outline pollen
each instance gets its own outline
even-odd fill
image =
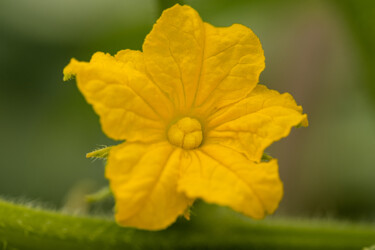
[[[188,150],[197,148],[201,145],[203,136],[202,129],[201,125],[199,121],[193,118],[188,117],[184,117],[172,125],[170,127],[167,134],[169,142],[174,145]]]

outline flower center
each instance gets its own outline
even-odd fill
[[[169,142],[174,145],[180,147],[184,149],[194,149],[200,146],[202,142],[202,129],[201,125],[199,121],[193,118],[188,117],[184,117],[172,125],[169,129],[167,134]]]

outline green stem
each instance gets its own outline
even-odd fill
[[[86,201],[90,203],[93,203],[97,202],[102,201],[108,198],[113,197],[113,195],[109,187],[110,186],[105,186],[96,192],[92,194],[86,196]]]
[[[78,217],[7,202],[0,200],[0,249],[29,249],[52,249],[56,250],[63,249],[164,249],[298,249],[360,249],[375,243],[375,228],[367,225],[322,221],[306,221],[271,219],[260,221],[249,220],[237,215],[216,207],[209,207],[209,212],[198,208],[197,215],[189,222],[181,220],[173,226],[166,230],[157,232],[151,232],[122,228],[110,219],[90,217]]]

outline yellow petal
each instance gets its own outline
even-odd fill
[[[203,109],[212,108],[218,108],[242,99],[255,87],[259,80],[259,76],[265,67],[264,60],[264,53],[260,42],[257,36],[248,28],[239,24],[235,24],[229,27],[217,28],[205,22],[206,46],[203,62],[201,81],[197,90],[196,101],[195,105]]]
[[[121,140],[125,139],[129,141],[150,141],[159,140],[165,137],[165,128],[173,112],[173,106],[169,99],[161,91],[147,76],[142,70],[144,67],[143,57],[141,52],[131,51],[122,51],[115,57],[99,52],[94,54],[90,62],[79,62],[72,58],[70,63],[64,70],[64,75],[75,75],[78,86],[88,103],[92,104],[95,111],[99,115],[104,132],[110,137],[114,139]]]
[[[183,215],[187,207],[190,203],[184,194],[177,192],[177,182],[179,175],[180,154],[182,150],[173,148],[167,143],[150,144],[130,143],[127,142],[111,149],[106,170],[106,176],[110,181],[110,186],[116,200],[116,220],[120,225],[134,227],[142,229],[155,230],[163,229],[174,222],[179,215]]]
[[[118,52],[117,53],[114,57],[116,59],[123,62],[124,63],[137,70],[145,74],[146,74],[145,70],[145,66],[144,61],[143,54],[141,51],[126,49]]]
[[[207,125],[207,142],[222,144],[246,155],[250,160],[259,162],[265,149],[273,142],[287,136],[293,126],[302,125],[307,125],[307,116],[302,113],[302,107],[297,105],[295,101],[291,95],[287,93],[281,94],[276,91],[267,89],[264,85],[258,85],[247,97],[241,101],[226,107],[213,114],[208,120]]]
[[[207,144],[198,150],[184,152],[180,179],[178,183],[178,190],[185,192],[187,196],[193,199],[200,198],[208,202],[231,207],[234,210],[257,219],[263,218],[267,214],[273,213],[276,209],[282,197],[283,192],[282,185],[278,175],[278,168],[276,160],[262,163],[255,163],[247,159],[241,154],[223,146],[213,144],[209,145]]]
[[[175,6],[164,11],[162,15],[146,38],[143,47],[146,66],[150,74],[155,81],[163,90],[167,92],[181,110],[191,105],[195,94],[196,86],[198,82],[204,48],[204,32],[203,23],[198,14],[195,10],[188,6],[175,5]]]
[[[260,42],[251,30],[242,25],[236,24],[226,28],[216,28],[202,21],[197,12],[189,6],[176,5],[165,11],[155,25],[143,44],[144,56],[147,70],[152,78],[173,100],[181,113],[187,113],[192,106],[200,107],[203,113],[212,107],[217,108],[242,98],[253,89],[258,81],[259,75],[264,67],[264,57]]]

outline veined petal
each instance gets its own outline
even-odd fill
[[[179,109],[183,111],[191,106],[199,79],[205,43],[204,25],[199,15],[195,10],[188,6],[175,5],[171,8],[164,11],[162,15],[154,26],[152,30],[147,36],[143,45],[143,49],[147,70],[158,85],[172,98]]]
[[[217,28],[205,22],[206,45],[202,68],[201,84],[198,85],[196,95],[195,106],[203,110],[207,110],[211,113],[211,109],[216,109],[237,101],[243,98],[255,87],[259,80],[259,77],[265,66],[264,59],[264,53],[260,42],[257,36],[248,28],[239,24],[234,24],[228,27]]]
[[[276,159],[269,162],[257,163],[250,161],[243,155],[229,148],[223,146],[211,144],[194,151],[185,151],[183,155],[183,164],[181,170],[181,176],[178,185],[178,190],[185,192],[187,196],[193,199],[197,198],[201,198],[207,202],[228,206],[237,211],[257,219],[263,218],[267,214],[273,213],[277,207],[282,197],[283,192],[282,185],[278,175],[278,168]]]
[[[165,11],[144,41],[143,48],[146,67],[151,77],[159,87],[168,94],[182,113],[190,111],[192,107],[198,107],[201,113],[205,114],[211,109],[218,108],[238,100],[246,96],[257,84],[260,72],[264,69],[264,59],[262,47],[258,39],[250,29],[244,26],[236,24],[226,28],[217,28],[203,22],[196,11],[188,6],[177,5]]]
[[[155,144],[128,143],[126,142],[111,149],[106,168],[106,176],[110,181],[110,187],[114,194],[116,201],[116,221],[123,226],[130,226],[143,229],[155,230],[162,229],[173,223],[179,215],[183,214],[189,203],[189,199],[182,193],[177,192],[177,182],[179,175],[179,167],[181,150],[173,148],[170,144],[166,142]]]
[[[295,101],[291,95],[287,93],[281,94],[275,90],[270,90],[263,85],[258,85],[247,97],[239,102],[228,106],[215,113],[208,119],[207,126],[207,142],[222,144],[246,155],[250,160],[260,162],[264,149],[273,142],[285,137],[289,134],[292,127],[297,125],[308,126],[306,114],[302,114],[302,107],[297,105]]]
[[[171,102],[151,80],[147,76],[142,70],[144,66],[143,58],[141,52],[131,51],[123,51],[115,57],[99,52],[94,54],[90,62],[79,62],[72,58],[70,63],[64,70],[64,75],[75,75],[77,80],[78,87],[86,99],[88,103],[92,104],[94,109],[99,116],[103,130],[108,136],[114,139],[119,140],[127,139],[129,141],[150,141],[159,140],[165,137],[164,131],[172,113],[173,107]]]

